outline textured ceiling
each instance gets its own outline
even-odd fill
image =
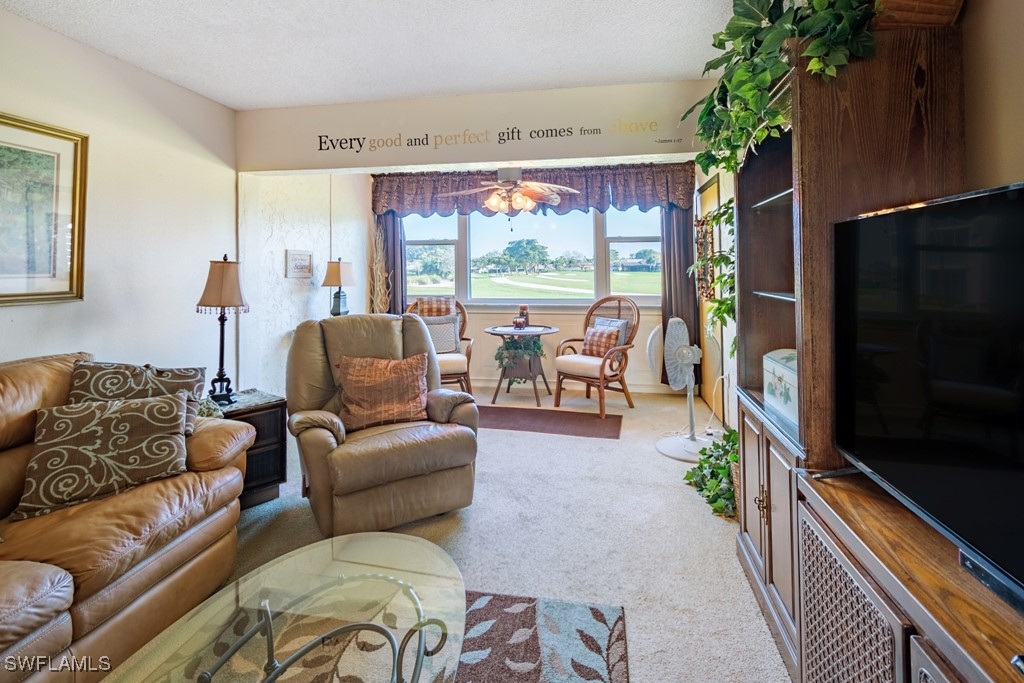
[[[573,3],[562,0],[522,0],[505,3],[481,0],[0,0],[0,7],[237,110],[679,80],[700,78],[704,63],[718,54],[710,45],[712,33],[722,29],[731,13],[732,0],[593,0]]]

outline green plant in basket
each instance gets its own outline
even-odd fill
[[[498,346],[495,356],[499,370],[514,367],[522,361],[527,363],[530,358],[544,356],[543,346],[539,336],[522,336],[520,337],[508,337]],[[521,378],[512,378],[512,383],[525,383],[527,379]]]
[[[701,456],[697,465],[688,471],[684,478],[690,485],[694,486],[711,507],[714,513],[728,517],[734,517],[736,513],[736,494],[731,475],[731,463],[738,461],[738,431],[728,428],[719,439],[699,451]]]

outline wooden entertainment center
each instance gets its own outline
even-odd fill
[[[770,138],[749,155],[736,178],[736,237],[739,346],[737,356],[741,474],[741,514],[737,553],[795,682],[953,681],[1024,682],[1024,675],[1010,661],[1024,650],[1024,617],[999,599],[959,565],[956,546],[862,474],[816,480],[810,475],[848,466],[835,447],[833,365],[833,223],[863,213],[965,192],[964,104],[960,29],[948,28],[877,31],[877,56],[852,63],[830,84],[805,72],[803,60],[792,72],[787,94],[792,100],[791,130],[778,139]],[[796,426],[766,407],[762,356],[776,349],[796,349],[798,373]]]

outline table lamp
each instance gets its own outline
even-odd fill
[[[231,381],[226,374],[224,367],[224,341],[227,312],[242,313],[248,312],[249,308],[241,292],[239,276],[239,261],[229,261],[226,253],[221,261],[211,261],[206,285],[202,295],[196,306],[196,311],[202,313],[219,313],[220,332],[219,353],[219,367],[215,378],[211,381],[210,398],[219,404],[225,405],[236,402],[231,386]]]
[[[348,315],[347,296],[341,288],[347,284],[351,285],[355,279],[353,264],[339,260],[328,262],[325,277],[322,283],[322,287],[337,287],[338,289],[333,296],[333,304],[331,310],[333,316]]]

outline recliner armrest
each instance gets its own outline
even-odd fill
[[[470,427],[475,433],[478,427],[479,415],[475,402],[475,398],[470,394],[464,392],[440,388],[428,391],[426,408],[429,419],[435,422],[444,423],[455,423]]]
[[[227,419],[198,417],[193,435],[186,439],[186,466],[189,471],[212,471],[229,466],[254,443],[256,436],[256,429],[248,423]]]
[[[312,428],[326,429],[333,434],[337,444],[343,444],[346,439],[346,432],[344,424],[338,415],[325,410],[308,410],[296,412],[289,417],[288,428],[291,434],[297,437],[303,432]]]

